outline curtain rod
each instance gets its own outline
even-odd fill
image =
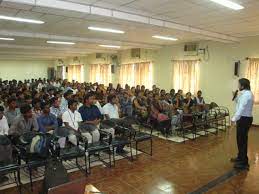
[[[170,61],[203,61],[200,59],[181,59],[179,60],[173,59]]]

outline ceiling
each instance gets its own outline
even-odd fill
[[[90,53],[103,52],[117,52],[117,49],[107,49],[97,46],[101,44],[121,45],[121,49],[140,48],[158,49],[165,45],[202,40],[209,40],[227,43],[236,42],[247,36],[254,36],[259,34],[259,0],[232,0],[244,6],[244,10],[234,11],[216,4],[208,0],[4,0],[0,1],[0,15],[14,16],[24,18],[41,20],[45,22],[43,25],[33,24],[29,24],[0,20],[0,37],[14,37],[15,41],[0,41],[0,57],[20,57],[57,58],[69,56],[82,56]],[[89,26],[94,26],[118,29],[125,31],[125,34],[116,34],[101,32],[91,31],[86,28]],[[76,43],[75,45],[51,45],[46,43],[47,40],[72,41]],[[153,35],[171,36],[179,39],[175,42],[156,39],[152,38]]]

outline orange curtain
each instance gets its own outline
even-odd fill
[[[139,63],[135,64],[135,85],[145,85],[146,87],[151,89],[153,83],[152,68],[152,63],[148,62],[141,62],[143,63]]]
[[[173,75],[174,87],[176,90],[181,89],[185,92],[190,92],[193,94],[194,94],[199,90],[199,86],[200,66],[200,61],[198,60],[174,60],[173,63]]]
[[[254,95],[254,99],[256,104],[259,104],[259,59],[249,59],[249,63],[248,66],[246,73],[246,78],[250,80],[251,88],[252,91]]]
[[[79,82],[83,82],[83,71],[82,69],[83,65],[69,65],[68,68],[68,81],[71,82],[72,82],[72,80],[78,81]]]
[[[135,86],[135,81],[134,68],[134,64],[124,64],[120,66],[119,71],[119,82],[123,88],[127,83],[130,86]]]
[[[148,88],[151,88],[153,83],[153,78],[152,63],[150,62],[142,62],[140,63],[128,64],[124,64],[120,66],[119,73],[119,82],[123,87],[126,83],[127,84],[131,86],[141,85],[145,85],[147,89]]]
[[[93,64],[91,65],[90,66],[90,82],[94,83],[97,82],[101,84],[108,85],[110,82],[111,84],[111,65],[107,64]]]

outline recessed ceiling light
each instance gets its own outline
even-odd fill
[[[240,10],[245,8],[239,4],[236,3],[229,0],[209,0],[216,3],[217,3],[221,5],[229,8],[235,10]]]
[[[52,44],[60,44],[69,45],[73,45],[76,43],[72,42],[68,42],[58,41],[47,41],[47,43]]]
[[[16,39],[12,38],[4,38],[0,37],[0,40],[3,40],[12,41]]]
[[[87,28],[90,30],[100,31],[104,32],[117,33],[121,34],[126,33],[124,31],[113,29],[107,28],[95,27],[91,27],[91,26]]]
[[[176,41],[179,39],[171,37],[163,36],[155,35],[151,37],[164,40]]]
[[[16,17],[12,17],[8,16],[0,15],[0,19],[3,20],[7,20],[21,22],[27,23],[42,24],[44,23],[44,21],[29,19],[22,18]]]
[[[100,47],[113,48],[120,48],[120,46],[110,45],[99,45]]]

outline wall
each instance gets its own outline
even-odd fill
[[[14,79],[21,80],[41,77],[42,78],[47,78],[47,69],[48,67],[53,65],[53,61],[47,60],[0,60],[0,70],[1,68],[0,74],[0,78],[5,79]]]

